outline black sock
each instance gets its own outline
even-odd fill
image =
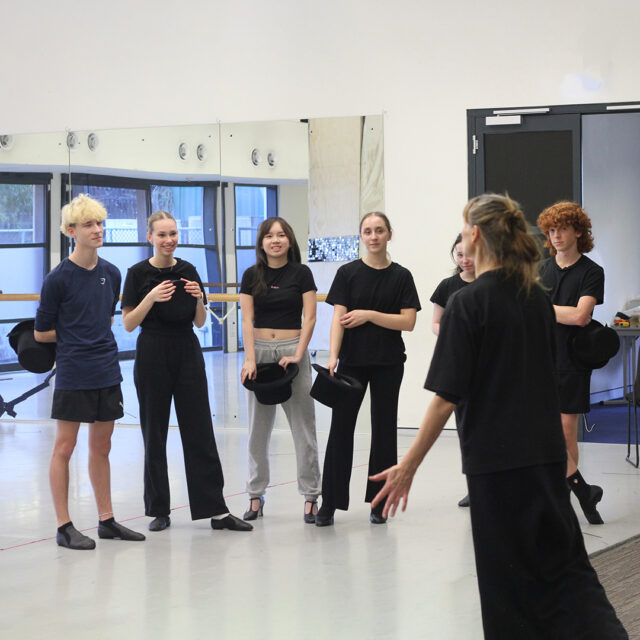
[[[577,469],[575,473],[567,477],[567,482],[571,491],[573,491],[580,502],[588,501],[590,494],[590,485],[588,485]]]
[[[69,527],[73,527],[72,521],[70,521],[57,528],[57,531],[63,534],[64,534],[67,528],[68,529]]]
[[[103,521],[99,521],[99,525],[104,526],[111,529],[115,531],[117,531],[116,527],[110,526],[117,524],[113,516]]]

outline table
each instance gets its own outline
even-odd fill
[[[623,365],[623,399],[626,401],[628,410],[627,419],[627,423],[628,443],[626,460],[635,467],[639,468],[640,460],[638,434],[638,426],[637,403],[640,398],[636,398],[635,387],[635,379],[637,368],[637,363],[636,342],[640,334],[640,328],[613,327],[620,339],[621,343],[621,353]],[[635,438],[635,463],[631,457],[631,450],[632,444],[631,435],[632,431],[631,426],[631,406],[633,405],[634,418],[633,422]]]

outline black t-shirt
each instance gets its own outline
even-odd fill
[[[241,284],[240,293],[253,296],[254,300],[254,328],[284,329],[300,329],[303,306],[302,295],[307,292],[317,290],[311,270],[305,264],[288,262],[282,267],[278,268],[265,267],[265,282],[267,286],[266,292],[257,296],[252,295],[252,287],[257,264],[247,269],[243,275]]]
[[[332,305],[339,304],[347,307],[348,312],[355,309],[372,310],[388,314],[399,314],[402,309],[421,309],[418,294],[410,271],[395,262],[383,269],[376,269],[368,266],[360,259],[339,267],[328,294],[326,302]],[[351,366],[384,365],[398,364],[406,361],[405,348],[400,331],[388,329],[368,322],[355,328],[345,329],[339,356],[340,361]]]
[[[190,263],[177,257],[176,263],[173,267],[159,268],[155,267],[147,260],[141,261],[128,269],[123,290],[121,306],[135,308],[149,292],[153,288],[163,281],[184,279],[198,282],[204,294],[204,290],[199,276],[194,266]],[[145,330],[167,333],[191,331],[193,320],[195,316],[195,305],[193,315],[188,318],[181,318],[176,321],[166,320],[159,311],[158,306],[165,303],[155,303],[150,309],[140,326]]]
[[[565,268],[559,267],[554,256],[540,263],[540,278],[551,300],[552,304],[560,306],[577,306],[579,299],[584,296],[593,296],[596,300],[596,304],[602,304],[604,295],[604,270],[584,254],[575,263]],[[581,327],[556,323],[557,354],[556,361],[557,371],[589,371],[585,367],[574,363],[569,354],[569,346],[572,339]]]
[[[462,279],[460,274],[458,273],[441,281],[435,290],[430,299],[431,302],[437,304],[443,308],[445,308],[448,300],[452,294],[466,286],[470,283]]]
[[[451,298],[444,312],[440,332],[425,384],[426,388],[452,402],[456,402],[464,474],[482,474],[567,460],[554,372],[555,318],[549,299],[540,287],[534,286],[528,296],[500,269],[483,274]]]

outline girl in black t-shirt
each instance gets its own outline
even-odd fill
[[[552,305],[537,281],[537,263],[541,255],[517,204],[505,196],[485,195],[472,199],[464,209],[463,250],[475,258],[477,279],[454,296],[446,309],[425,386],[434,393],[415,440],[399,464],[371,478],[386,483],[372,504],[385,504],[383,515],[406,507],[408,494],[417,468],[438,437],[455,406],[460,412],[460,436],[463,464],[469,488],[471,522],[485,639],[582,638],[621,640],[628,638],[589,562],[582,535],[565,482],[566,452],[554,379],[555,318]]]
[[[178,232],[175,218],[168,212],[158,211],[149,218],[147,238],[154,248],[154,256],[133,266],[128,270],[122,298],[123,325],[128,332],[141,327],[136,346],[134,377],[140,408],[140,421],[145,447],[144,496],[146,515],[154,518],[149,525],[150,531],[161,531],[170,526],[170,497],[166,453],[166,444],[172,398],[175,406],[183,448],[191,514],[193,519],[211,518],[211,528],[247,531],[253,527],[229,513],[223,495],[224,478],[213,431],[204,362],[199,342],[193,331],[193,326],[202,327],[206,319],[204,290],[196,270],[191,264],[173,255],[178,243]]]
[[[475,279],[475,265],[472,257],[464,254],[462,244],[462,237],[459,233],[451,249],[452,256],[457,266],[456,273],[452,276],[441,281],[429,300],[434,303],[432,323],[432,330],[435,335],[439,335],[441,319],[448,301],[452,294],[466,286]],[[467,494],[457,502],[459,507],[468,507],[470,502]]]
[[[406,357],[401,332],[413,330],[420,304],[411,272],[387,258],[387,244],[393,235],[388,218],[382,213],[369,213],[361,220],[360,236],[367,250],[365,258],[340,266],[329,292],[326,303],[334,305],[328,367],[332,375],[340,361],[338,372],[356,378],[363,386],[362,395],[351,404],[334,407],[324,463],[322,491],[323,503],[316,519],[317,526],[332,525],[335,509],[347,510],[349,503],[349,484],[352,464],[354,433],[357,417],[367,386],[371,385],[371,450],[369,462],[369,474],[376,473],[397,460],[397,418],[398,398]],[[380,506],[370,512],[370,521],[376,525],[386,522]],[[364,501],[370,502],[380,487],[379,483],[369,481]]]
[[[462,238],[459,233],[451,249],[451,254],[453,259],[456,264],[456,271],[454,275],[442,280],[436,288],[430,299],[434,305],[432,321],[432,330],[436,337],[439,333],[441,319],[449,297],[456,291],[464,287],[475,279],[475,267],[473,258],[464,254],[462,248]]]
[[[292,228],[284,219],[276,217],[264,220],[258,228],[256,246],[256,264],[244,273],[241,284],[240,297],[245,358],[241,373],[242,381],[255,378],[258,364],[277,363],[284,368],[293,363],[298,365],[299,373],[292,381],[292,395],[282,406],[292,433],[296,453],[298,486],[299,493],[305,497],[303,518],[306,523],[313,524],[317,513],[317,498],[320,493],[320,479],[313,399],[309,395],[311,387],[311,366],[307,348],[315,325],[317,300],[315,283],[310,269],[301,263],[300,251]],[[268,451],[270,437],[274,425],[276,406],[261,404],[253,391],[248,391],[249,427],[249,476],[246,489],[250,497],[249,509],[244,514],[244,520],[253,520],[263,515],[264,495],[270,478]]]

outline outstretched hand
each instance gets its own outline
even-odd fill
[[[388,515],[395,516],[397,509],[401,506],[402,511],[405,511],[408,503],[408,495],[413,479],[414,473],[406,469],[401,464],[397,464],[379,473],[369,477],[370,480],[376,482],[384,482],[384,485],[371,502],[371,507],[374,508],[386,497],[386,502],[382,514],[385,519]]]

